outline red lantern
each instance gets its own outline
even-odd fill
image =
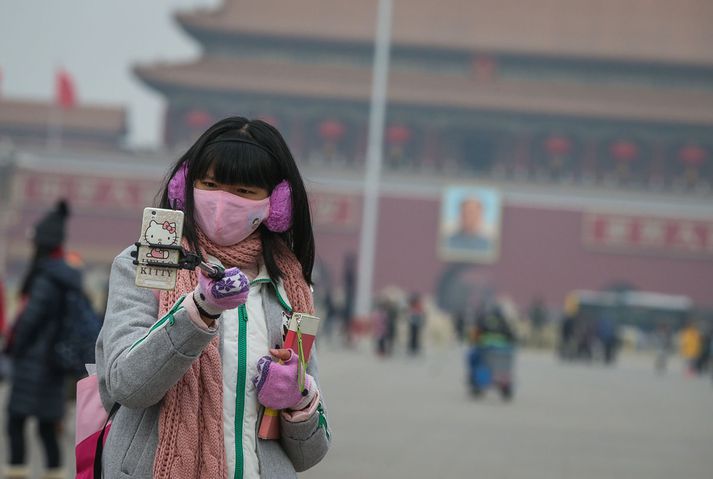
[[[340,121],[336,120],[325,120],[320,123],[319,128],[319,133],[322,138],[328,141],[332,142],[336,142],[340,140],[344,135],[346,129]]]
[[[572,146],[571,141],[567,138],[563,136],[555,135],[551,135],[545,140],[544,145],[545,149],[549,155],[554,156],[563,156],[568,154],[571,152]]]
[[[705,149],[699,146],[695,145],[689,145],[682,147],[678,154],[678,159],[682,162],[688,167],[699,167],[705,162],[707,155]]]
[[[213,123],[213,117],[205,111],[198,110],[194,110],[186,113],[185,120],[187,125],[192,128],[203,128],[207,127]]]
[[[633,160],[637,158],[639,154],[639,150],[636,144],[632,142],[624,140],[619,140],[610,145],[610,151],[612,155],[616,160],[628,162]]]
[[[410,129],[403,125],[396,124],[388,127],[386,134],[387,140],[390,144],[395,145],[402,145],[408,141],[411,137],[411,133]]]

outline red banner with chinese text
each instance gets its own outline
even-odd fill
[[[599,213],[590,213],[583,216],[583,243],[588,248],[602,251],[665,255],[682,255],[700,258],[713,258],[713,219],[699,219],[677,218]]]

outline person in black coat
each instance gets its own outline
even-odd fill
[[[9,465],[4,473],[7,478],[28,478],[29,470],[25,463],[26,458],[24,430],[28,417],[37,418],[40,438],[45,451],[47,471],[44,477],[48,479],[65,477],[61,467],[60,447],[58,443],[57,432],[65,412],[65,376],[53,364],[53,348],[60,327],[66,291],[71,288],[81,288],[81,273],[64,262],[62,246],[65,236],[65,222],[69,212],[65,201],[60,201],[55,209],[49,213],[36,225],[34,237],[35,254],[23,281],[20,293],[24,306],[13,328],[9,353],[13,359],[12,384],[7,407],[7,431],[9,438]]]

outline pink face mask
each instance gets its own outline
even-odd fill
[[[197,224],[206,236],[215,243],[222,246],[229,246],[239,243],[253,233],[268,216],[270,211],[270,197],[260,200],[250,200],[222,190],[205,190],[194,188],[195,220]]]

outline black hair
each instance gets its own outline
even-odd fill
[[[19,292],[21,296],[29,295],[35,280],[40,272],[42,262],[63,245],[65,233],[65,228],[64,224],[70,213],[69,205],[65,199],[60,199],[56,204],[54,209],[49,212],[37,222],[33,238],[34,250],[32,259],[21,282],[21,286]]]
[[[284,179],[291,187],[292,212],[292,226],[284,233],[271,232],[263,223],[259,228],[264,260],[270,277],[274,280],[281,278],[282,273],[274,258],[278,240],[282,239],[301,264],[304,279],[310,284],[315,255],[313,234],[308,199],[304,184],[291,152],[278,130],[262,120],[251,120],[241,117],[230,117],[219,121],[207,129],[170,170],[165,180],[159,204],[160,208],[174,208],[168,197],[168,182],[183,165],[187,163],[183,235],[189,243],[192,250],[200,254],[194,214],[193,186],[197,180],[203,179],[212,165],[216,181],[226,184],[242,184],[260,187],[270,191]],[[231,139],[248,141],[230,141]]]

